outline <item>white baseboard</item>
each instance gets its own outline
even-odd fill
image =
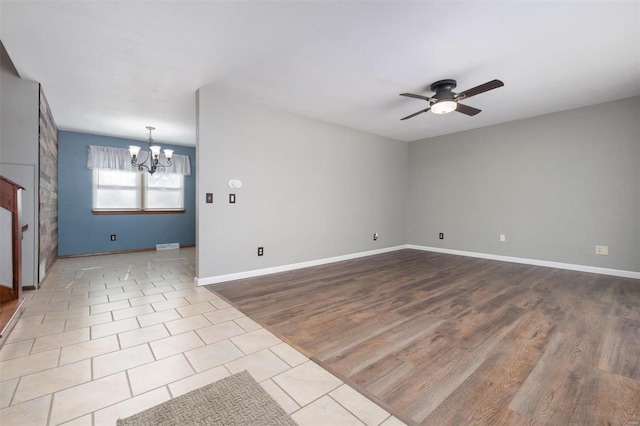
[[[206,285],[249,278],[276,273],[283,272],[310,267],[348,260],[395,251],[408,248],[406,245],[402,245],[367,251],[309,261],[267,268],[249,271],[229,274],[209,277],[200,278],[196,277],[193,281],[199,286]]]
[[[479,258],[532,265],[614,276],[627,278],[640,279],[640,272],[613,269],[533,259],[506,256],[458,250],[407,244],[369,251],[297,263],[249,271],[209,277],[195,278],[194,282],[199,286],[231,281],[305,268],[364,257],[404,249],[410,249]]]
[[[486,259],[533,265],[585,272],[629,278],[640,279],[640,272],[613,269],[557,262],[523,258],[498,255],[481,253],[449,249],[408,244],[405,248],[434,252]]]

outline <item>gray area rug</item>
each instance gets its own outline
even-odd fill
[[[271,425],[298,426],[289,416],[253,378],[246,370],[165,402],[140,413],[117,421],[117,426],[220,425],[251,425],[266,426]]]

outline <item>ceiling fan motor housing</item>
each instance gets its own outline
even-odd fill
[[[450,79],[442,80],[436,82],[431,85],[431,89],[435,94],[434,98],[438,99],[438,101],[445,100],[454,100],[455,97],[452,91],[457,85],[457,81]]]

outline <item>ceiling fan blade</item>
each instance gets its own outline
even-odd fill
[[[403,93],[399,95],[401,96],[405,96],[428,101],[433,102],[437,101],[437,99],[435,99],[428,97],[420,95],[409,93]]]
[[[470,106],[459,103],[457,103],[456,110],[458,112],[465,114],[469,116],[473,116],[476,115],[481,112],[481,110]]]
[[[504,83],[501,81],[496,79],[467,90],[457,94],[457,98],[461,99],[466,98],[480,94],[485,92],[491,90],[504,86]]]
[[[430,107],[423,110],[419,111],[415,113],[405,117],[401,119],[401,121],[404,120],[411,118],[418,115],[426,112],[430,110]]]

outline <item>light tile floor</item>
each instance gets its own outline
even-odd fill
[[[247,370],[299,425],[372,425],[395,426],[403,423],[266,330],[213,293],[193,284],[195,248],[177,250],[59,259],[49,273],[41,289],[25,292],[25,311],[0,350],[0,421],[1,425],[115,425],[117,418],[128,416],[240,371]]]

